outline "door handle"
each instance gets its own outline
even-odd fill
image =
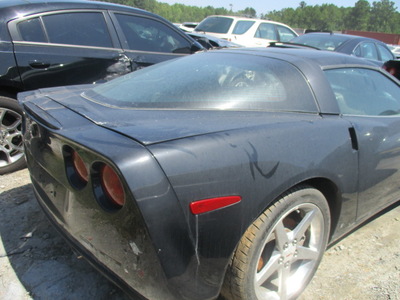
[[[49,62],[45,62],[34,60],[35,61],[30,61],[29,64],[32,68],[39,69],[44,69],[50,67],[50,63]]]
[[[354,127],[350,127],[348,128],[351,141],[353,151],[354,150],[359,150],[359,148],[357,136],[356,132]]]

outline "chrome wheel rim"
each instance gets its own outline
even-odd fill
[[[17,161],[22,158],[24,154],[22,134],[22,116],[18,113],[12,110],[1,108],[0,111],[0,167],[4,167],[9,165]]]
[[[313,275],[318,264],[324,248],[324,218],[322,213],[318,207],[311,203],[305,203],[290,209],[274,224],[258,254],[258,263],[256,266],[254,284],[255,291],[258,299],[290,299],[297,296]]]

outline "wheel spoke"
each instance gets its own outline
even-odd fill
[[[295,228],[293,231],[293,238],[298,240],[299,241],[305,233],[310,226],[313,221],[316,217],[317,215],[316,210],[312,210],[308,212],[301,221]]]
[[[0,127],[2,123],[3,125],[3,120],[6,113],[6,110],[4,109],[0,109]]]
[[[297,248],[297,253],[296,260],[310,260],[315,261],[317,260],[319,256],[319,252],[316,250],[309,248],[300,246],[298,247]]]
[[[18,139],[16,140],[22,141],[22,137],[20,132],[17,132],[7,136],[5,140],[7,142],[4,144],[7,144],[10,152],[15,151],[24,151],[23,146],[22,142],[21,142],[17,144],[13,143],[13,141],[16,137]]]
[[[279,297],[282,300],[287,299],[288,297],[288,283],[290,276],[290,267],[285,267],[280,270],[279,275],[278,291]]]
[[[18,127],[22,124],[22,120],[19,116],[11,125],[4,127],[7,128],[9,132],[16,131],[18,131]]]
[[[281,252],[283,251],[289,242],[289,239],[287,231],[286,231],[282,220],[277,223],[277,224],[274,231],[276,242],[277,249]]]
[[[274,273],[278,271],[278,270],[281,266],[281,264],[279,264],[280,253],[276,252],[274,252],[274,254],[263,268],[257,273],[256,278],[256,287],[259,287],[267,281]]]

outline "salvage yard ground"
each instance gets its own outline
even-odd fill
[[[26,169],[12,174],[0,176],[0,299],[5,300],[46,299],[95,299],[122,300],[127,298],[120,290],[109,282],[83,259],[73,252],[66,243],[51,226],[36,202],[30,183],[28,171]],[[381,299],[400,300],[400,202],[377,216],[371,221],[334,245],[327,251],[320,267],[312,282],[300,300],[361,299]]]

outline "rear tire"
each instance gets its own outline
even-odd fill
[[[0,175],[22,169],[26,164],[24,154],[22,131],[22,110],[18,103],[15,99],[0,96]]]
[[[227,271],[221,294],[228,300],[294,299],[298,297],[311,280],[318,266],[326,248],[330,227],[330,213],[328,204],[322,193],[315,189],[307,186],[300,186],[289,191],[263,212],[245,232],[238,245]]]

